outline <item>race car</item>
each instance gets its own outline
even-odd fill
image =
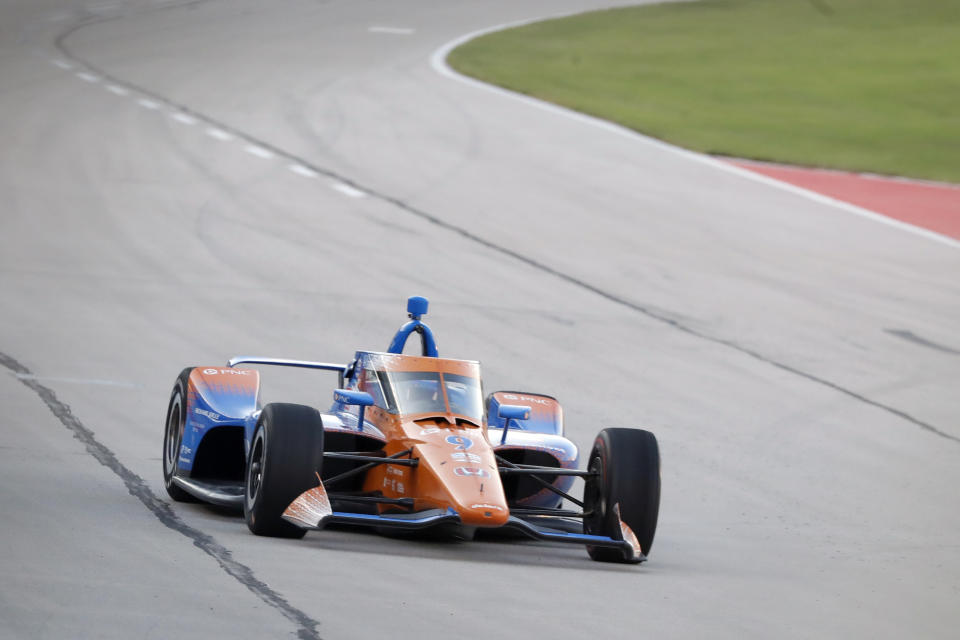
[[[233,357],[226,366],[186,367],[176,379],[168,405],[163,444],[163,473],[166,490],[174,501],[201,501],[242,509],[249,529],[257,535],[297,538],[331,524],[364,525],[384,531],[427,531],[470,539],[478,531],[515,532],[540,540],[584,544],[592,560],[639,564],[647,559],[656,530],[660,496],[660,458],[657,440],[649,431],[625,428],[604,428],[596,437],[584,469],[579,468],[578,447],[564,436],[563,410],[556,398],[534,392],[498,391],[482,398],[480,362],[439,357],[433,333],[422,320],[428,309],[428,299],[414,295],[407,302],[408,321],[396,333],[386,352],[360,351],[346,364],[254,357]],[[339,374],[331,408],[323,413],[310,406],[285,403],[259,404],[260,372],[241,364],[281,366],[325,370]],[[403,354],[408,337],[419,335],[422,355]],[[569,492],[577,477],[585,481],[581,500]]]

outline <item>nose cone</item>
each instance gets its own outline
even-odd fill
[[[482,527],[496,527],[503,526],[509,518],[509,511],[504,501],[488,500],[481,494],[480,501],[468,504],[456,509],[463,523],[467,525]]]
[[[438,427],[422,428],[415,449],[420,462],[416,470],[418,495],[434,504],[446,505],[454,509],[466,525],[489,528],[503,526],[509,518],[509,511],[494,454],[479,428]]]
[[[489,462],[477,462],[462,464],[454,461],[431,465],[431,470],[442,485],[448,503],[458,514],[464,524],[481,527],[498,527],[504,525],[510,517],[501,481],[492,454]]]

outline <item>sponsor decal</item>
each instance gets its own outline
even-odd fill
[[[434,434],[438,433],[442,430],[437,427],[431,427],[427,428],[421,429],[420,436],[425,436]]]
[[[503,398],[508,400],[515,401],[531,402],[543,405],[547,405],[551,403],[547,399],[520,395],[508,394],[504,394]]]
[[[503,508],[501,506],[483,503],[471,504],[469,508],[479,508],[492,510],[499,511],[503,511]]]
[[[192,453],[193,451],[191,448],[186,446],[187,445],[182,445],[181,448],[181,454],[185,454],[188,455]]]
[[[446,442],[452,444],[457,445],[454,450],[463,451],[473,447],[473,440],[465,436],[451,435],[446,438]]]
[[[222,417],[221,415],[211,411],[200,408],[193,408],[194,413],[205,417],[213,421],[220,421]]]
[[[463,477],[478,477],[485,478],[489,477],[489,473],[484,469],[476,467],[467,467],[459,466],[454,468],[455,475]]]
[[[402,481],[399,481],[394,478],[386,478],[385,476],[383,483],[383,487],[387,488],[397,493],[401,494],[405,493],[404,489],[404,485]]]
[[[252,372],[249,370],[225,369],[208,368],[203,370],[203,374],[208,375],[248,375]]]
[[[461,462],[480,463],[481,461],[481,457],[475,454],[463,452],[458,452],[451,454],[451,458],[455,461]]]
[[[403,475],[403,471],[395,467],[394,467],[387,465],[386,472],[387,474],[398,475],[396,476],[401,476]]]
[[[185,458],[182,456],[179,457],[179,462],[186,464],[190,464],[190,460],[187,458]]]

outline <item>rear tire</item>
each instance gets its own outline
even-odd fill
[[[186,418],[187,390],[189,376],[194,367],[188,367],[183,370],[177,378],[170,397],[165,425],[163,449],[163,469],[165,489],[170,497],[176,502],[196,502],[199,500],[175,484],[173,478],[177,469],[182,444]]]
[[[264,407],[257,424],[247,460],[244,506],[244,514],[249,529],[257,535],[291,538],[302,538],[307,531],[282,519],[282,513],[296,497],[319,484],[316,475],[322,471],[323,451],[323,426],[319,412],[314,408],[298,404],[272,403]]]
[[[603,430],[598,434],[589,458],[588,469],[597,472],[596,476],[588,477],[584,492],[584,510],[592,514],[584,519],[584,533],[607,536],[616,539],[622,539],[619,518],[627,524],[637,537],[644,555],[649,556],[657,524],[661,488],[659,448],[655,436],[648,431],[633,429],[614,428]],[[620,550],[588,546],[588,553],[593,560],[612,562],[636,562],[637,558],[625,556]]]

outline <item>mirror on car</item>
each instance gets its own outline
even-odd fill
[[[356,390],[338,389],[334,391],[334,399],[336,403],[358,406],[359,410],[357,418],[358,422],[358,429],[363,432],[364,426],[364,419],[365,407],[374,405],[373,397],[368,393]]]
[[[513,419],[516,420],[525,420],[529,419],[531,410],[530,406],[510,405],[500,405],[498,409],[498,416],[507,420]]]
[[[498,416],[505,420],[504,426],[501,437],[500,444],[504,444],[506,439],[507,433],[510,427],[511,420],[528,420],[532,409],[528,406],[512,405],[500,405],[498,409]]]
[[[334,391],[334,401],[342,404],[359,406],[363,407],[375,404],[373,398],[369,393],[355,390],[338,389]]]

